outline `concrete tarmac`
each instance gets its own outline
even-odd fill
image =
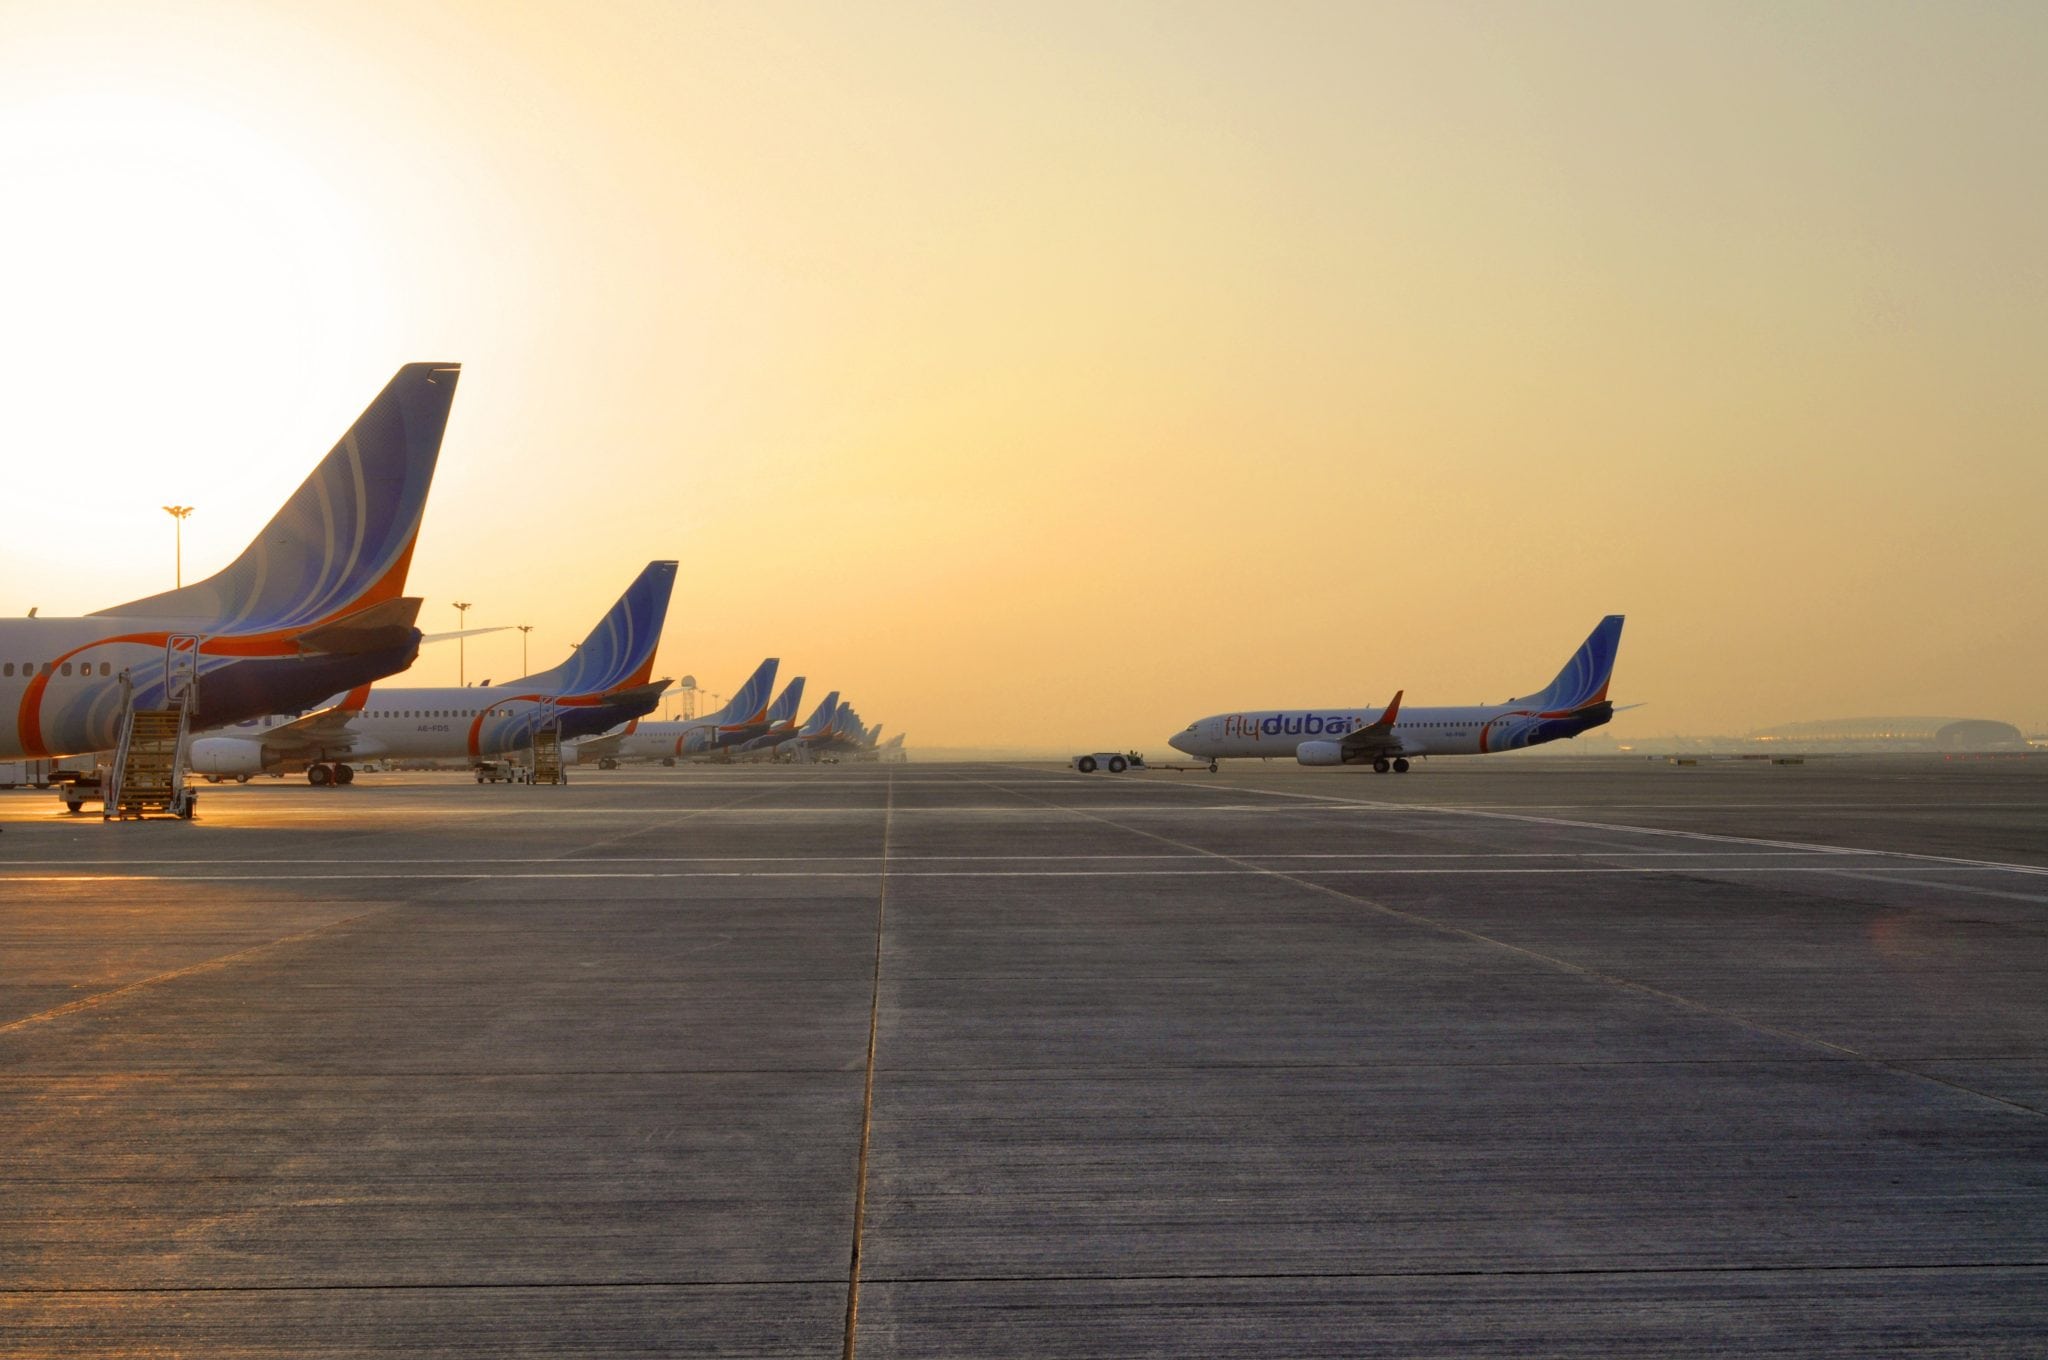
[[[1406,777],[1273,765],[1119,776],[997,765],[584,771],[567,788],[478,787],[462,776],[368,775],[344,790],[267,782],[205,789],[195,824],[68,819],[49,793],[0,793],[0,1354],[288,1356],[1524,1356],[2048,1353],[2048,760],[1837,759],[1787,766],[1503,758],[1429,763]]]

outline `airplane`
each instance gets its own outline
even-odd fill
[[[765,731],[779,660],[771,657],[764,660],[728,703],[715,713],[692,719],[638,723],[634,731],[622,734],[616,754],[618,759],[657,760],[672,766],[678,758],[713,753],[751,740]]]
[[[794,736],[798,727],[797,718],[806,679],[800,676],[793,678],[769,707],[766,717],[768,726],[765,732],[732,748],[734,755],[770,754],[783,742]]]
[[[212,779],[304,770],[315,786],[353,783],[352,759],[460,759],[473,763],[531,749],[536,731],[555,724],[564,742],[596,734],[653,710],[668,681],[649,682],[677,570],[675,561],[650,561],[578,648],[561,665],[502,685],[420,688],[358,688],[317,712],[296,720],[277,716],[199,735],[190,743],[189,768]]]
[[[328,696],[402,671],[414,661],[423,634],[414,626],[421,600],[404,595],[404,585],[461,369],[454,363],[416,363],[402,367],[260,533],[228,567],[203,581],[75,618],[0,619],[0,713],[0,760],[80,755],[114,748],[130,710],[188,706],[190,730],[313,707]]]
[[[1517,749],[1571,737],[1609,722],[1616,710],[1607,695],[1624,621],[1622,614],[1604,617],[1551,683],[1533,695],[1492,705],[1403,709],[1401,692],[1383,709],[1295,709],[1222,714],[1200,719],[1168,739],[1169,746],[1208,762],[1213,773],[1219,759],[1288,756],[1309,767],[1370,763],[1377,773],[1408,772],[1411,758],[1430,755],[1482,754]]]
[[[777,757],[804,759],[821,747],[829,740],[832,724],[839,707],[839,690],[828,694],[796,734],[775,748]]]
[[[848,704],[842,702],[836,710],[826,739],[819,748],[825,752],[835,754],[857,754],[864,749],[866,729],[861,722],[858,712]]]

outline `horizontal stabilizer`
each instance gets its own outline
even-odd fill
[[[610,691],[603,696],[607,703],[629,706],[643,702],[649,712],[657,705],[662,694],[669,686],[671,682],[665,679],[646,684]]]
[[[422,636],[422,645],[468,638],[507,630],[508,626],[500,625],[496,626],[429,634]]]
[[[297,634],[294,641],[302,653],[355,654],[385,650],[406,645],[414,637],[414,624],[423,600],[415,597],[401,597],[381,602]]]

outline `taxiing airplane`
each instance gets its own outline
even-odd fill
[[[675,561],[650,562],[579,647],[560,665],[506,684],[463,687],[358,689],[318,712],[296,720],[276,717],[198,736],[190,743],[191,770],[215,779],[304,769],[313,785],[353,782],[352,761],[375,758],[484,760],[530,750],[537,730],[556,726],[564,742],[599,733],[654,710],[668,681],[649,681],[677,570]]]
[[[1213,772],[1219,759],[1289,756],[1310,767],[1368,763],[1378,772],[1407,772],[1411,758],[1433,755],[1481,754],[1517,749],[1571,737],[1608,722],[1616,711],[1607,694],[1625,616],[1612,614],[1602,620],[1549,686],[1527,697],[1492,705],[1404,709],[1400,692],[1384,709],[1302,709],[1232,713],[1202,718],[1168,739],[1169,745],[1186,754],[1208,760]]]
[[[634,731],[622,735],[616,754],[619,759],[643,760],[652,759],[671,765],[679,758],[710,754],[751,740],[766,731],[769,704],[780,659],[766,658],[725,707],[715,713],[692,719],[638,723]]]
[[[403,366],[257,537],[229,567],[203,581],[78,618],[0,619],[0,714],[0,760],[82,754],[113,748],[130,710],[175,707],[189,695],[189,727],[237,722],[264,714],[301,712],[333,694],[402,671],[413,662],[423,635],[413,626],[421,600],[404,595],[404,584],[460,372],[458,364],[419,363]]]

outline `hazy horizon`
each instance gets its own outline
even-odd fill
[[[2048,731],[2039,539],[2047,496],[2048,12],[2037,7],[1232,5],[364,5],[319,11],[235,3],[46,7],[0,0],[0,165],[12,192],[0,229],[0,372],[15,530],[0,543],[0,613],[82,614],[170,584],[173,502],[188,504],[186,580],[230,561],[401,362],[459,360],[465,368],[409,585],[428,630],[528,622],[533,669],[558,661],[650,558],[682,562],[657,671],[727,694],[764,654],[932,749],[1153,749],[1194,716],[1256,706],[1493,701],[1545,682],[1603,613],[1629,615],[1614,682],[1615,736],[1735,734],[1792,721],[1906,712],[1994,718]],[[469,679],[517,673],[517,632],[470,641]],[[430,647],[402,683],[454,683],[456,648]]]

